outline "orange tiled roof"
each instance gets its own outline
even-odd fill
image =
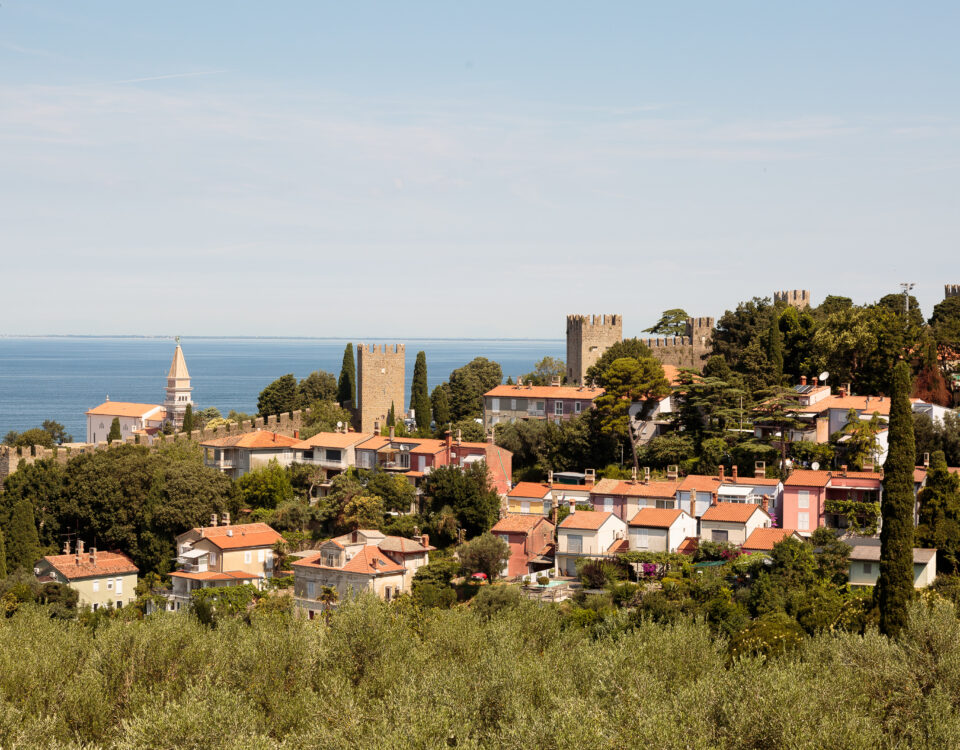
[[[693,554],[698,549],[699,543],[699,538],[694,536],[695,537],[687,537],[677,546],[677,552],[683,554]]]
[[[510,514],[499,520],[491,529],[492,532],[517,533],[528,533],[534,529],[539,522],[547,522],[552,528],[552,524],[542,516],[522,514]]]
[[[742,545],[742,549],[747,550],[770,550],[778,543],[792,536],[796,533],[794,529],[782,528],[757,528],[750,534]]]
[[[365,441],[374,436],[372,433],[366,433],[350,432],[346,433],[330,432],[321,432],[309,438],[301,441],[294,446],[295,448],[308,450],[315,447],[346,448]]]
[[[646,483],[640,481],[634,482],[624,480],[602,479],[593,487],[592,494],[599,495],[613,495],[633,497],[654,497],[663,498],[674,497],[680,484],[679,480],[659,481],[653,481]]]
[[[701,520],[706,521],[728,522],[735,523],[745,523],[757,511],[763,512],[759,505],[748,503],[717,503],[709,507],[706,512],[702,515]]]
[[[125,402],[118,402],[108,401],[87,411],[86,415],[98,415],[124,417],[144,417],[157,409],[164,413],[155,416],[159,419],[163,418],[165,411],[164,407],[154,404],[149,404]]]
[[[807,486],[826,487],[832,475],[830,471],[798,469],[792,472],[790,476],[784,482],[784,486]]]
[[[550,492],[550,486],[544,483],[532,482],[520,482],[508,493],[508,497],[515,498],[524,498],[545,499]]]
[[[210,571],[193,573],[178,571],[170,572],[170,577],[177,577],[194,580],[250,580],[260,578],[257,574],[240,571],[234,571],[222,572]]]
[[[138,569],[129,557],[119,552],[105,552],[97,551],[96,556],[96,564],[90,563],[90,551],[86,550],[80,557],[80,561],[78,565],[76,554],[48,556],[43,558],[49,565],[69,580],[123,574],[137,573]]]
[[[559,528],[570,529],[598,530],[614,513],[595,511],[578,510],[570,514],[559,524]]]
[[[201,538],[208,539],[216,546],[221,549],[232,549],[252,547],[271,546],[284,538],[266,523],[251,523],[212,527],[200,527],[193,530],[200,533]]]
[[[485,397],[529,398],[543,399],[548,398],[554,398],[576,400],[592,400],[603,394],[604,389],[572,386],[533,386],[499,385],[484,394]]]
[[[685,512],[680,509],[672,509],[642,508],[638,512],[629,523],[630,526],[635,526],[657,528],[668,528]]]
[[[664,374],[670,385],[674,386],[679,384],[679,376],[680,368],[667,364],[663,364],[662,366]]]
[[[607,554],[617,554],[627,552],[629,551],[629,542],[625,539],[621,539],[613,542],[607,551]]]
[[[822,413],[829,409],[839,409],[848,410],[852,408],[869,415],[877,412],[882,416],[889,416],[891,399],[887,397],[870,396],[868,404],[866,396],[842,396],[837,395],[827,397],[809,406],[798,407],[797,411],[801,413]]]
[[[679,490],[688,492],[694,489],[698,492],[716,493],[719,488],[721,483],[718,477],[691,474],[685,477],[681,482],[678,488]]]
[[[404,566],[398,564],[388,558],[376,546],[364,546],[342,567],[332,567],[323,565],[318,562],[322,557],[322,553],[307,557],[293,563],[293,566],[314,567],[330,570],[339,570],[367,575],[374,575],[386,573],[403,573],[405,570]]]
[[[255,432],[204,441],[200,445],[212,447],[234,447],[252,449],[288,448],[296,446],[301,442],[297,439],[278,434],[267,430],[256,430]]]

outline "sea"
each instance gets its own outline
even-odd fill
[[[153,337],[0,337],[0,438],[10,430],[21,431],[39,426],[47,418],[61,423],[77,442],[85,440],[87,410],[107,400],[161,404],[175,344],[173,338]],[[275,378],[291,372],[300,380],[318,369],[339,376],[347,339],[299,338],[180,338],[191,379],[195,408],[217,407],[224,416],[231,410],[254,414],[259,392]],[[409,397],[414,363],[419,350],[426,353],[429,389],[445,381],[451,371],[480,356],[500,363],[505,378],[530,372],[543,356],[566,357],[564,340],[468,339],[414,339],[381,341],[367,337],[365,344],[405,343],[406,401]]]

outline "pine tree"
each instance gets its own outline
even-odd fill
[[[889,450],[884,466],[880,568],[876,594],[880,613],[879,631],[890,637],[898,635],[908,621],[908,605],[914,594],[913,557],[914,529],[913,525],[914,487],[913,483],[915,448],[912,413],[909,397],[911,386],[910,368],[906,362],[901,361],[894,367],[889,424]]]
[[[27,571],[32,571],[34,565],[40,557],[40,548],[33,504],[25,498],[18,501],[14,508],[9,522],[6,557],[8,570],[12,572],[22,568]]]
[[[119,419],[120,418],[114,417],[111,424],[107,439],[108,444],[113,442],[113,441],[122,439],[121,429]]]
[[[356,406],[356,371],[353,346],[353,343],[348,343],[345,348],[341,371],[338,382],[337,399],[343,408],[352,408]]]
[[[776,378],[776,383],[780,383],[783,373],[784,362],[783,353],[783,341],[778,319],[775,317],[771,324],[768,334],[767,347],[767,357],[770,363],[772,371]]]
[[[431,421],[430,402],[427,381],[427,367],[425,351],[419,351],[416,358],[411,389],[411,398],[410,407],[414,410],[417,427],[421,430],[428,429]]]
[[[188,403],[185,410],[181,431],[189,435],[194,430],[193,421],[193,415],[192,404]]]
[[[434,389],[431,395],[431,401],[434,421],[438,430],[445,428],[451,422],[451,413],[448,392],[445,384],[441,384]]]
[[[955,573],[960,562],[960,477],[950,472],[943,451],[935,451],[932,455],[925,487],[919,493],[919,517],[916,532],[916,542],[920,547],[938,549],[937,563],[943,572]]]
[[[7,574],[7,566],[5,542],[2,529],[0,529],[0,579],[6,578]]]

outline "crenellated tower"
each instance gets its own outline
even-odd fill
[[[811,294],[810,290],[784,290],[782,291],[775,291],[773,295],[774,303],[783,302],[800,310],[812,307]]]
[[[405,344],[400,344],[379,346],[360,344],[357,347],[357,384],[358,406],[356,411],[357,427],[361,432],[373,432],[376,424],[384,429],[390,408],[394,406],[396,419],[402,419],[405,413]]]
[[[622,316],[618,314],[610,315],[568,315],[566,319],[566,355],[567,379],[570,384],[577,385],[583,384],[586,372],[602,355],[612,345],[622,341]]]

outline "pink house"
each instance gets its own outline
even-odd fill
[[[802,535],[807,536],[818,527],[845,528],[847,524],[846,514],[833,512],[828,507],[830,501],[850,501],[866,503],[879,503],[882,495],[882,473],[867,471],[848,471],[844,468],[838,471],[795,470],[784,483],[781,525],[786,528],[794,528]]]
[[[491,533],[507,542],[510,549],[510,558],[505,569],[500,574],[505,577],[517,577],[548,568],[553,564],[552,558],[554,531],[554,525],[542,515],[507,515],[491,528]]]

